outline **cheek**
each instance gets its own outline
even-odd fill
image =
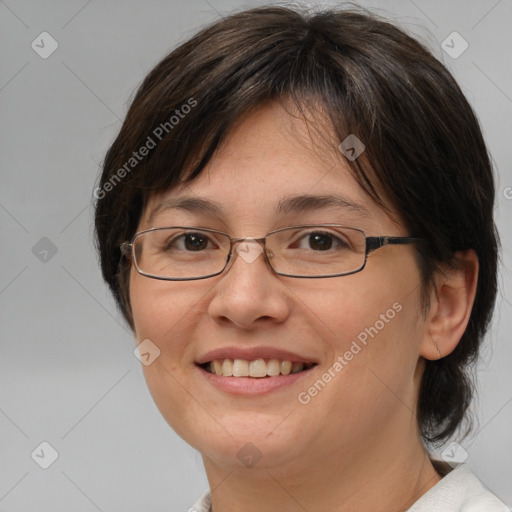
[[[163,281],[147,278],[132,271],[130,282],[130,301],[132,309],[137,339],[154,336],[155,340],[162,340],[166,333],[170,333],[192,309],[192,295],[188,285],[184,286],[180,283],[174,283],[170,281]]]
[[[388,331],[393,324],[400,324],[409,317],[404,312],[411,298],[406,287],[396,281],[392,283],[385,283],[381,276],[380,282],[373,279],[361,279],[363,273],[350,276],[342,276],[338,282],[333,281],[327,283],[320,289],[314,285],[306,285],[297,292],[312,314],[311,318],[317,317],[319,325],[323,325],[332,345],[339,350],[344,350],[347,342],[356,339],[363,343]]]
[[[323,341],[329,344],[333,362],[341,356],[343,360],[345,379],[343,386],[347,392],[359,394],[363,387],[377,385],[375,374],[382,377],[392,388],[410,385],[418,359],[421,334],[420,299],[419,277],[411,260],[398,257],[390,268],[375,273],[370,265],[361,273],[327,281],[320,291],[311,285],[301,289],[301,298],[312,312],[311,320],[316,322]]]
[[[175,283],[150,279],[138,274],[131,276],[130,287],[130,300],[132,308],[137,344],[148,339],[158,347],[159,354],[150,364],[142,366],[145,380],[155,403],[163,416],[172,428],[182,437],[187,439],[188,425],[195,420],[194,413],[195,408],[192,395],[186,391],[191,385],[186,371],[191,364],[190,350],[194,327],[197,323],[197,315],[200,308],[198,301],[202,295],[194,292],[194,287],[185,286],[181,283]]]
[[[190,360],[191,341],[201,308],[201,299],[204,294],[199,292],[195,283],[178,283],[149,279],[136,273],[131,277],[130,286],[130,300],[134,319],[135,335],[138,343],[148,338],[160,349],[159,363],[171,372],[180,372],[185,360]],[[151,373],[150,367],[146,367],[143,371]]]
[[[324,424],[333,426],[331,433],[333,437],[339,436],[343,439],[359,436],[363,443],[366,436],[372,435],[395,414],[410,414],[405,404],[412,410],[415,402],[414,389],[414,375],[419,353],[419,324],[417,314],[419,306],[419,291],[411,276],[405,272],[399,277],[374,276],[369,272],[363,277],[363,273],[341,277],[339,283],[331,282],[323,287],[322,293],[314,293],[313,288],[302,290],[301,297],[311,309],[310,321],[315,323],[323,334],[322,341],[329,344],[331,364],[320,378],[328,384],[318,384],[318,375],[305,385],[303,399],[311,398],[310,409],[315,411],[312,417],[324,417]]]

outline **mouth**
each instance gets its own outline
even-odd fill
[[[266,359],[260,358],[252,360],[223,358],[225,359],[216,359],[197,365],[206,372],[219,377],[246,377],[257,379],[266,379],[287,376],[293,374],[306,372],[318,364],[317,363],[307,362],[300,362],[287,360],[273,359]]]

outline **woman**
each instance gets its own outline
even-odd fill
[[[367,14],[337,10],[310,14],[282,7],[265,7],[238,13],[212,24],[169,54],[147,75],[105,160],[96,198],[96,232],[103,274],[135,336],[149,390],[167,423],[202,455],[211,490],[189,510],[220,512],[252,511],[500,511],[508,509],[481,484],[466,464],[453,467],[432,458],[428,452],[464,427],[472,393],[467,366],[475,360],[492,313],[496,292],[497,238],[493,217],[494,187],[490,161],[475,115],[451,75],[423,46],[392,25]]]

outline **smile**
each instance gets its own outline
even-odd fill
[[[202,364],[201,367],[208,372],[215,375],[223,377],[244,377],[261,378],[283,376],[302,372],[314,366],[315,363],[292,362],[288,360],[270,359],[266,360],[261,358],[253,360],[235,359],[226,358],[224,359],[218,359]]]

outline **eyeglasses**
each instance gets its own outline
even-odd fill
[[[365,267],[368,253],[391,244],[403,245],[423,242],[422,238],[386,236],[367,237],[361,229],[334,224],[292,226],[275,230],[260,238],[231,238],[227,233],[207,228],[194,228],[181,226],[152,228],[136,233],[130,242],[124,242],[120,247],[123,256],[131,257],[136,269],[140,274],[150,278],[173,281],[205,279],[221,274],[233,258],[235,244],[239,244],[236,250],[239,255],[248,262],[252,262],[261,253],[266,254],[266,262],[277,275],[299,278],[322,278],[342,276],[359,272]]]

